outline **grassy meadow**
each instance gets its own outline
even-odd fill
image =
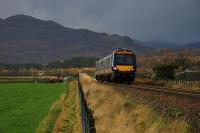
[[[0,133],[34,133],[40,122],[47,113],[48,113],[49,109],[54,102],[59,99],[61,94],[63,94],[66,90],[66,84],[62,83],[54,84],[50,84],[30,83],[14,83],[10,84],[0,84]]]

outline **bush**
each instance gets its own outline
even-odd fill
[[[55,78],[44,78],[38,79],[38,81],[36,82],[43,83],[62,83],[63,82],[63,78],[57,77],[53,77]]]
[[[175,75],[175,69],[176,69],[179,67],[173,64],[157,64],[153,69],[153,70],[155,74],[155,78],[158,79],[174,79]]]

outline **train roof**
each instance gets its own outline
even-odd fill
[[[135,55],[135,51],[134,51],[130,49],[124,48],[120,48],[116,50],[112,53],[114,53],[122,50],[125,51],[133,52]]]
[[[99,62],[110,57],[111,56],[113,55],[111,54],[108,55],[102,58],[95,62]]]

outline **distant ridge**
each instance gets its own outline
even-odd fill
[[[144,42],[145,46],[147,46],[153,48],[162,48],[160,49],[165,48],[171,48],[169,49],[174,48],[172,49],[176,48],[179,48],[180,46],[180,45],[172,43],[163,42],[159,41],[147,41],[149,42]]]
[[[4,19],[0,19],[0,63],[28,63],[32,62],[37,63],[46,63],[62,59],[67,59],[71,57],[80,56],[86,56],[101,57],[109,53],[113,50],[119,48],[130,48],[134,50],[139,53],[143,52],[145,48],[138,45],[138,41],[134,40],[127,36],[122,36],[115,34],[111,35],[106,33],[99,33],[85,29],[74,29],[65,27],[53,21],[46,21],[34,18],[30,16],[24,15],[16,15]]]
[[[183,46],[185,48],[200,48],[200,42],[196,42],[192,43],[189,43]]]
[[[161,48],[176,49],[191,48],[200,48],[200,42],[189,43],[185,44],[180,44],[170,43],[158,41],[148,41],[150,42],[146,42],[142,43],[145,45],[143,46],[154,48],[158,48],[163,49]]]

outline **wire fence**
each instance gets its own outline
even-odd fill
[[[80,101],[81,114],[82,128],[82,132],[85,133],[95,133],[96,131],[94,125],[94,121],[92,113],[90,109],[88,109],[87,104],[84,98],[84,94],[82,88],[82,86],[80,82],[79,75],[78,78],[78,89]]]
[[[170,86],[174,86],[172,87],[178,88],[189,89],[200,90],[200,81],[191,81],[177,80],[168,80],[164,81],[165,85]]]

